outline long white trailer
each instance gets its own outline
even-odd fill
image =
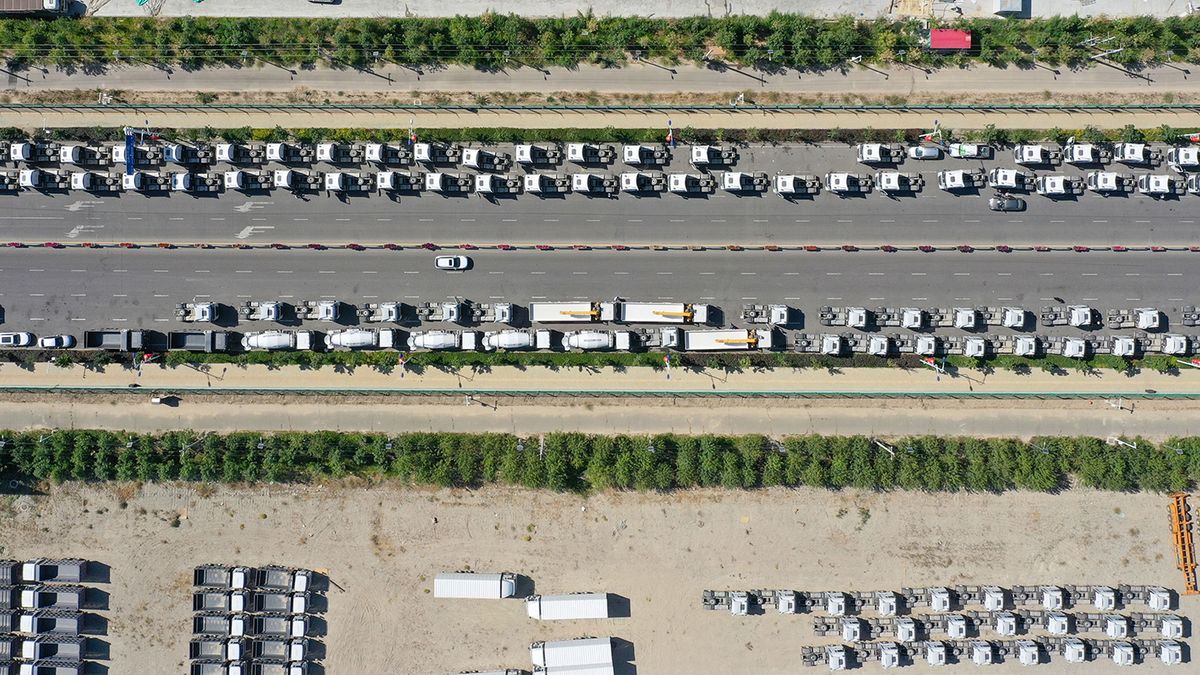
[[[534,671],[535,675],[613,675],[615,671],[613,664],[590,664],[586,665],[558,667],[536,668]]]
[[[739,351],[772,349],[774,332],[769,329],[717,329],[715,330],[692,330],[683,332],[682,350],[687,351]]]
[[[435,598],[499,599],[513,597],[516,592],[516,576],[510,573],[488,573],[454,572],[452,573],[440,573],[435,576],[433,593]]]
[[[708,320],[709,304],[674,303],[630,302],[616,303],[618,321],[629,323],[705,324]]]
[[[600,619],[609,617],[608,595],[604,593],[575,593],[558,595],[533,595],[526,598],[527,613],[530,618],[542,620]]]
[[[534,666],[549,669],[582,666],[605,665],[611,666],[613,662],[611,638],[583,638],[571,640],[536,642],[530,645],[531,659]]]
[[[613,303],[597,303],[582,301],[574,302],[534,302],[529,305],[530,320],[534,323],[568,323],[610,321],[614,320]]]

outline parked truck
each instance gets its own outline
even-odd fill
[[[276,187],[297,192],[314,192],[322,190],[324,185],[324,173],[294,169],[282,169],[273,171],[273,182]]]
[[[391,302],[365,303],[359,307],[356,313],[359,319],[369,323],[398,323],[404,319],[405,307],[401,302],[389,301]]]
[[[77,583],[82,580],[86,572],[87,562],[81,559],[52,559],[40,558],[23,563],[21,570],[21,579],[23,583]]]
[[[217,161],[237,165],[261,165],[266,161],[265,146],[261,144],[227,143],[215,145],[215,153]]]
[[[365,145],[365,157],[367,162],[379,164],[386,166],[410,166],[413,162],[413,153],[406,147],[391,144],[369,143]]]
[[[376,187],[376,175],[372,172],[359,172],[336,171],[324,173],[324,186],[327,191],[349,193],[360,193],[373,191]]]
[[[256,574],[253,568],[242,566],[234,566],[215,564],[205,564],[194,567],[193,578],[193,585],[200,587],[226,589],[246,589],[251,588],[255,585]]]
[[[260,568],[257,571],[255,587],[259,589],[274,590],[286,592],[304,592],[311,589],[313,574],[310,570],[273,565]]]
[[[661,323],[704,324],[708,323],[710,306],[706,304],[701,304],[666,302],[618,302],[616,303],[601,303],[601,305],[610,304],[614,306],[613,314],[616,321],[627,323]]]
[[[176,318],[184,322],[193,323],[210,323],[215,321],[219,312],[219,307],[217,303],[208,301],[198,302],[194,302],[177,303],[175,314]]]
[[[305,614],[310,606],[311,596],[307,591],[297,592],[264,592],[260,591],[254,593],[251,598],[250,610],[254,612],[297,614]]]
[[[82,627],[82,612],[70,610],[38,610],[20,614],[18,625],[11,630],[15,632],[33,635],[59,634],[68,635],[78,635]]]
[[[456,164],[462,159],[462,150],[460,146],[434,143],[413,143],[413,156],[415,161],[430,164],[438,164],[451,165]]]
[[[218,194],[222,192],[224,187],[223,175],[212,173],[181,172],[170,175],[170,190],[195,194]]]
[[[527,613],[530,618],[542,620],[599,619],[609,618],[609,606],[607,593],[574,593],[558,595],[532,595],[526,598]]]
[[[246,192],[264,191],[274,189],[274,173],[267,171],[234,170],[223,172],[224,189]]]
[[[773,340],[774,332],[770,329],[715,329],[713,330],[694,330],[684,331],[680,343],[684,351],[739,351],[772,349],[774,345]]]
[[[84,331],[84,349],[101,349],[115,351],[139,351],[143,349],[144,331],[140,330],[118,329],[111,330],[98,330]]]
[[[106,147],[96,146],[69,145],[60,147],[59,154],[59,164],[69,164],[82,167],[106,167],[112,165],[111,153]]]
[[[212,146],[204,143],[194,145],[182,143],[168,143],[163,146],[163,156],[165,161],[182,165],[195,166],[209,165],[215,162],[216,157]]]
[[[81,172],[69,172],[70,189],[101,193],[99,192],[111,193],[120,192],[123,188],[122,175],[115,173],[107,174],[96,171],[85,171]]]
[[[365,149],[362,145],[333,142],[327,142],[316,145],[316,155],[317,161],[335,164],[361,164],[365,158]]]
[[[585,638],[570,640],[536,642],[530,645],[531,660],[534,666],[552,672],[556,668],[565,668],[594,665],[613,665],[611,638]]]
[[[574,192],[589,195],[602,195],[611,196],[616,194],[620,188],[619,178],[611,174],[593,173],[576,173],[571,175],[571,187]]]
[[[212,612],[235,613],[250,611],[251,601],[251,592],[247,590],[205,589],[193,593],[193,612]]]
[[[557,145],[516,144],[514,149],[517,163],[524,165],[537,166],[554,166],[562,163],[563,155],[561,148]]]
[[[169,175],[143,171],[136,171],[132,173],[126,173],[122,175],[122,189],[150,194],[164,193],[171,189],[171,180]]]
[[[464,166],[482,171],[504,172],[513,166],[512,157],[505,153],[497,153],[477,148],[465,148],[462,154],[462,162]]]
[[[133,150],[133,166],[147,168],[160,167],[164,162],[163,150],[160,146],[143,145],[134,145]],[[129,162],[127,161],[129,157],[127,147],[123,144],[119,144],[110,147],[110,155],[113,164],[122,167],[128,167]]]
[[[312,335],[311,331],[279,330],[268,330],[270,331],[250,332],[243,335],[241,342],[242,346],[246,351],[259,350],[267,351],[290,350],[309,351],[312,347]]]
[[[22,640],[20,657],[26,661],[55,660],[70,662],[80,661],[85,655],[86,639],[78,636],[56,635],[45,635],[30,639]]]
[[[0,0],[0,17],[27,16],[53,16],[66,14],[69,3],[65,0]]]
[[[451,572],[453,573],[438,573],[434,579],[433,596],[437,598],[500,599],[512,597],[516,594],[516,575],[509,573]]]
[[[30,189],[44,191],[51,191],[66,190],[70,188],[71,179],[68,173],[39,169],[23,169],[19,171],[18,183],[20,187]]]
[[[268,143],[266,147],[266,157],[267,161],[289,164],[311,164],[315,159],[315,149],[311,144],[303,143]]]
[[[571,191],[571,178],[561,174],[526,174],[524,178],[524,188],[527,193],[540,195],[559,194],[564,194]]]
[[[475,350],[478,345],[478,331],[434,330],[428,331],[416,331],[410,334],[407,343],[410,350],[463,350],[468,351]]]
[[[633,333],[626,331],[581,330],[565,333],[562,339],[562,346],[564,350],[594,351],[606,351],[610,350],[629,351],[634,347]]]
[[[616,158],[616,149],[610,145],[602,145],[587,143],[568,143],[567,148],[567,159],[571,162],[583,165],[607,165],[613,163]]]
[[[511,329],[502,331],[489,331],[484,333],[480,346],[483,351],[509,351],[535,349],[547,350],[551,348],[551,330]]]
[[[398,192],[421,192],[425,186],[426,174],[422,172],[402,171],[394,171],[388,170],[378,172],[376,176],[376,185],[379,190]]]
[[[53,609],[78,610],[84,605],[86,589],[81,586],[67,585],[38,585],[23,587],[20,594],[20,605],[22,609]]]
[[[244,319],[252,321],[275,321],[277,322],[281,320],[283,304],[278,301],[253,301],[247,300],[240,306],[239,311],[240,316]]]
[[[331,331],[325,334],[325,345],[328,350],[341,349],[390,349],[394,347],[395,331],[388,329],[373,329],[351,328],[340,330]]]
[[[610,321],[614,320],[615,316],[613,303],[601,303],[580,301],[570,302],[534,302],[529,305],[529,312],[531,323],[568,323]]]
[[[37,163],[57,163],[60,158],[61,147],[59,143],[48,141],[32,141],[28,142],[14,142],[9,145],[9,159],[14,162]]]

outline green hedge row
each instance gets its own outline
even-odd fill
[[[258,482],[310,481],[351,476],[394,478],[421,485],[470,487],[497,483],[570,492],[604,489],[665,490],[703,486],[744,489],[772,486],[950,491],[1058,490],[1074,484],[1110,490],[1166,491],[1192,488],[1200,478],[1200,438],[1182,438],[1157,446],[1138,440],[1136,448],[1107,446],[1101,439],[1048,437],[1033,440],[912,437],[881,444],[864,436],[799,436],[777,441],[761,436],[593,436],[563,432],[525,440],[504,434],[407,433],[394,436],[339,432],[198,434],[188,431],[152,435],[90,430],[0,432],[0,475],[17,479],[107,481],[112,480]]]
[[[456,63],[485,68],[554,64],[568,67],[580,63],[622,64],[637,56],[666,61],[700,61],[706,56],[734,63],[803,68],[832,68],[858,56],[868,61],[898,61],[948,66],[976,59],[998,65],[1069,64],[1086,63],[1093,52],[1081,44],[1090,39],[1105,39],[1104,50],[1124,49],[1107,57],[1127,64],[1194,58],[1200,39],[1200,16],[1114,19],[1069,17],[1024,20],[976,19],[947,24],[973,30],[978,47],[971,55],[938,56],[921,48],[921,21],[861,21],[849,16],[827,21],[796,14],[772,14],[765,16],[665,18],[576,16],[557,18],[534,18],[496,14],[440,18],[336,19],[187,17],[164,19],[146,18],[0,19],[0,47],[11,62],[79,66],[127,62],[166,62],[193,68],[209,65],[248,65],[260,61],[283,65],[327,63],[360,66],[385,60],[408,64]]]

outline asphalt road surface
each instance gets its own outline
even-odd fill
[[[0,194],[0,239],[33,242],[53,241],[166,242],[398,243],[631,244],[962,244],[1175,245],[1195,243],[1200,197],[1159,200],[1138,194],[1105,198],[1092,192],[1064,201],[1028,194],[1026,212],[996,214],[986,206],[993,190],[952,194],[936,188],[936,174],[940,169],[1014,167],[1009,150],[1002,150],[997,161],[906,161],[899,170],[923,173],[927,184],[919,196],[888,197],[877,190],[863,197],[840,197],[825,190],[814,198],[789,201],[773,193],[740,196],[719,190],[708,197],[687,198],[674,194],[591,198],[577,193],[549,199],[527,194],[509,198],[449,197],[432,193],[338,197],[321,192],[300,196],[282,190],[250,195],[232,191],[212,198],[178,193],[156,197],[139,194],[97,195],[81,192]],[[875,169],[855,162],[853,146],[744,147],[735,170],[824,175],[832,169],[875,174]],[[688,146],[680,145],[668,170],[688,171]],[[1081,175],[1085,169],[1066,166],[1034,172]],[[1149,171],[1115,165],[1114,171],[1137,174]],[[609,172],[630,171],[617,163]],[[561,172],[581,170],[569,164]]]
[[[391,251],[306,250],[0,249],[0,304],[4,309],[4,329],[47,334],[105,327],[169,330],[180,327],[173,315],[175,304],[196,299],[235,305],[246,299],[297,301],[311,299],[335,299],[348,303],[399,301],[410,303],[460,297],[480,302],[505,301],[523,305],[535,300],[666,300],[709,303],[723,308],[727,323],[737,323],[742,303],[785,303],[805,312],[805,330],[821,331],[814,316],[821,305],[950,307],[964,305],[1017,305],[1033,311],[1058,301],[1089,304],[1095,308],[1156,306],[1173,322],[1179,306],[1194,304],[1200,275],[1200,256],[1186,253],[935,253],[789,253],[709,251],[476,251],[470,271],[450,273],[433,269],[433,253],[421,250]],[[320,329],[335,326],[310,322],[304,325]],[[240,331],[263,324],[240,324]]]

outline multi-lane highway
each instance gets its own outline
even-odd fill
[[[936,188],[936,171],[955,168],[1014,166],[1009,150],[1000,150],[996,161],[907,161],[898,168],[923,173],[928,185],[917,196],[889,197],[877,191],[863,197],[843,198],[824,190],[814,198],[789,201],[773,193],[740,196],[719,190],[711,196],[688,198],[673,194],[635,195],[624,193],[615,198],[590,198],[577,193],[546,199],[529,194],[509,198],[447,197],[432,193],[341,197],[321,192],[300,196],[281,190],[249,195],[233,191],[209,198],[178,193],[154,197],[135,193],[104,195],[84,192],[0,194],[0,239],[21,241],[258,242],[311,243],[384,242],[600,244],[761,243],[802,244],[1081,244],[1086,245],[1193,244],[1200,213],[1200,195],[1160,201],[1140,194],[1106,197],[1091,193],[1062,201],[1029,194],[1025,213],[995,213],[986,206],[991,189],[954,195]],[[874,174],[875,170],[854,161],[854,147],[744,147],[734,170],[824,174],[834,169]],[[695,171],[687,166],[688,146],[680,145],[667,171]],[[1083,169],[1063,165],[1052,172],[1081,176]],[[1112,171],[1146,173],[1115,164]],[[609,172],[634,170],[618,162]],[[569,164],[558,171],[581,171]]]
[[[735,323],[743,302],[784,302],[806,312],[806,327],[819,331],[813,318],[820,305],[933,306],[1009,304],[1036,310],[1059,301],[1087,303],[1096,308],[1154,306],[1171,314],[1171,308],[1195,303],[1200,274],[1200,255],[1185,253],[971,253],[791,253],[704,251],[475,251],[473,269],[459,274],[437,271],[429,251],[265,250],[167,250],[7,249],[0,251],[0,306],[4,306],[4,330],[29,330],[43,334],[100,327],[175,329],[174,304],[200,298],[232,305],[246,299],[274,300],[336,299],[351,304],[387,301],[435,301],[459,296],[479,302],[588,299],[669,300],[711,303],[725,309],[727,323]]]

